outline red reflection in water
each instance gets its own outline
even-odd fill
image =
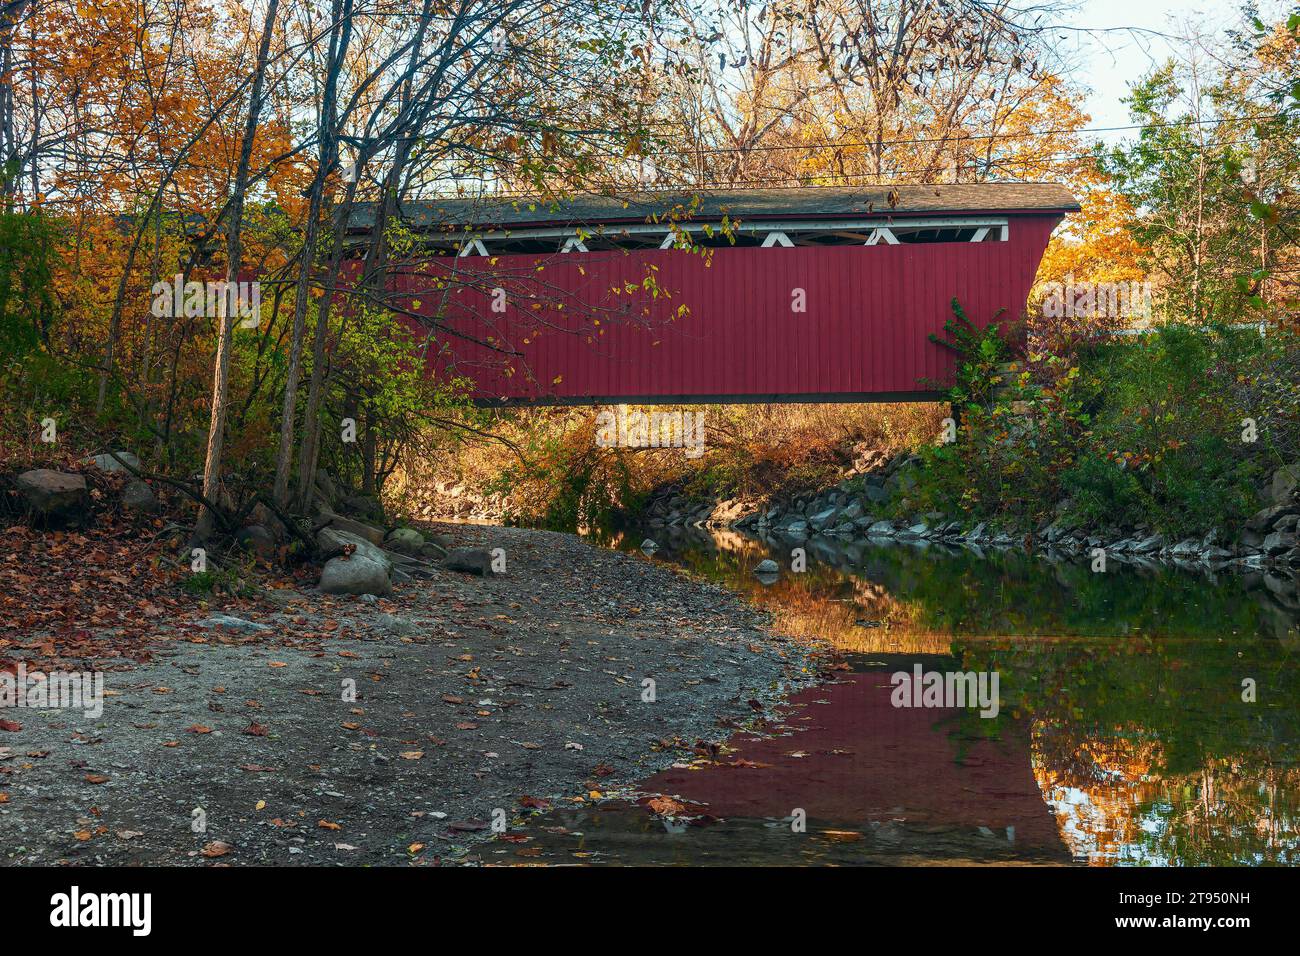
[[[690,803],[707,805],[709,814],[720,817],[783,818],[802,807],[809,818],[851,828],[873,821],[906,820],[909,824],[988,828],[1004,839],[1011,827],[1017,848],[1036,847],[1067,857],[1054,819],[1032,774],[1027,723],[1004,714],[998,721],[1001,739],[972,738],[961,733],[956,708],[897,708],[892,705],[890,675],[897,670],[910,670],[914,657],[904,663],[844,676],[838,683],[815,687],[796,694],[769,729],[776,737],[739,733],[729,743],[737,752],[722,757],[720,763],[695,770],[670,769],[645,780],[642,789],[673,795]],[[964,716],[965,727],[980,719],[972,711]]]

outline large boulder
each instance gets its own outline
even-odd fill
[[[157,513],[160,509],[159,501],[150,487],[144,480],[135,479],[127,483],[123,489],[121,497],[121,504],[124,509],[135,514],[147,515]]]
[[[20,474],[16,482],[17,489],[34,516],[44,523],[71,525],[84,523],[88,512],[90,501],[85,478],[81,475],[60,472],[48,469],[36,469]]]
[[[1269,499],[1271,504],[1277,506],[1289,504],[1294,498],[1296,492],[1300,485],[1300,461],[1277,469],[1273,474],[1269,490]]]
[[[496,573],[492,566],[492,557],[489,549],[479,548],[462,548],[452,548],[444,561],[444,568],[455,571],[483,576],[491,576]]]
[[[236,534],[236,541],[244,550],[263,558],[271,558],[275,553],[277,544],[274,534],[262,525],[255,524],[242,527]]]
[[[1300,514],[1300,503],[1288,503],[1275,505],[1264,508],[1252,516],[1245,524],[1245,528],[1250,531],[1263,532],[1273,527],[1277,521],[1290,515]]]
[[[816,531],[820,531],[834,523],[839,509],[832,506],[816,512],[810,515],[807,520],[812,529]]]
[[[384,541],[384,532],[368,524],[338,515],[334,515],[330,521],[329,527],[360,537],[377,546],[382,545]]]
[[[318,586],[322,592],[332,594],[369,594],[385,596],[392,592],[388,563],[373,559],[359,551],[347,556],[334,557],[325,563]]]
[[[398,528],[391,531],[384,541],[384,546],[389,550],[412,556],[418,556],[425,542],[423,537],[419,532],[409,528]]]
[[[316,536],[317,544],[324,552],[339,550],[349,545],[353,546],[355,554],[360,554],[382,564],[387,568],[391,567],[391,562],[385,552],[370,540],[335,527],[327,527],[319,531]]]
[[[127,451],[117,451],[112,454],[103,454],[94,456],[90,461],[100,470],[107,473],[129,473],[129,469],[123,466],[122,462],[138,471],[142,465],[137,456]]]

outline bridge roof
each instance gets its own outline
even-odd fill
[[[722,218],[775,220],[885,216],[890,217],[997,214],[1062,214],[1081,210],[1078,202],[1065,186],[1053,183],[986,183],[976,184],[906,185],[868,188],[806,187],[689,192],[644,192],[618,196],[582,195],[550,201],[520,197],[454,198],[404,202],[401,207],[402,218],[414,227],[430,229],[481,227],[511,228],[573,224],[644,223],[649,216],[662,218],[691,209],[697,198],[699,203],[690,218],[696,221],[716,221]],[[349,229],[364,232],[373,224],[374,203],[357,203],[351,212]]]

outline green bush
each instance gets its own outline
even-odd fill
[[[895,503],[900,512],[931,510],[1027,531],[1052,514],[1059,499],[1071,498],[1071,516],[1090,526],[1150,527],[1170,537],[1200,535],[1215,527],[1230,532],[1259,507],[1257,486],[1300,448],[1300,393],[1295,374],[1300,367],[1300,343],[1283,333],[1263,338],[1253,330],[1168,325],[1138,339],[1097,345],[1070,355],[1028,355],[1026,372],[1014,383],[1001,383],[991,332],[977,333],[959,322],[949,324],[950,344],[962,357],[950,399],[963,416],[957,443],[923,449],[920,483]],[[1257,421],[1259,441],[1243,440],[1243,424]]]
[[[1087,524],[1110,524],[1121,525],[1142,523],[1149,513],[1150,500],[1137,477],[1127,469],[1090,451],[1081,455],[1062,477],[1063,490],[1073,501],[1071,516]]]

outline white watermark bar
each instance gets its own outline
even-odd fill
[[[703,455],[705,450],[705,413],[701,411],[654,411],[646,412],[621,404],[612,409],[601,410],[596,419],[595,444],[602,448],[682,448],[687,458],[695,459]]]
[[[86,717],[94,719],[103,715],[103,672],[28,671],[25,663],[19,663],[15,672],[0,671],[0,709],[81,710]]]
[[[923,671],[921,663],[913,665],[913,672],[899,671],[891,674],[891,704],[897,708],[978,708],[981,718],[995,718],[1000,711],[999,675],[997,671],[985,672]]]
[[[186,280],[178,273],[171,281],[159,281],[150,289],[153,296],[151,312],[157,318],[198,317],[214,318],[236,316],[240,318],[239,327],[247,329],[258,328],[261,315],[261,290],[259,281],[226,282],[222,280],[209,281]]]

